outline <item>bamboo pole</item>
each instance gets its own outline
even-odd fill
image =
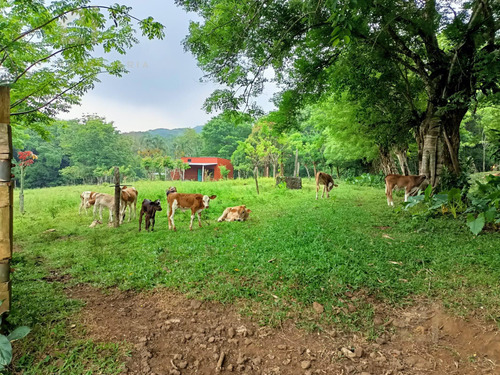
[[[4,300],[0,307],[0,314],[10,311],[11,301],[10,261],[12,257],[13,235],[13,186],[11,180],[12,138],[10,120],[10,89],[6,86],[0,86],[0,300]]]
[[[114,213],[115,217],[114,222],[114,226],[115,228],[119,227],[121,218],[120,217],[120,204],[121,196],[120,198],[121,193],[120,180],[119,167],[115,167],[114,170],[115,192],[115,198],[114,203],[115,201]]]

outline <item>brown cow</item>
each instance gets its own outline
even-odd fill
[[[405,197],[404,201],[407,202],[408,197],[413,189],[420,187],[427,178],[425,175],[412,175],[406,176],[394,174],[390,174],[385,177],[385,184],[386,186],[385,191],[387,198],[387,202],[389,206],[394,206],[392,192],[395,187],[405,189]]]
[[[226,208],[223,213],[218,219],[218,222],[226,221],[230,222],[235,221],[246,221],[251,211],[250,209],[246,209],[246,205],[239,205],[241,206],[230,207]]]
[[[168,224],[170,229],[176,230],[175,224],[173,219],[176,210],[179,209],[183,211],[187,210],[191,210],[190,230],[192,230],[192,224],[196,213],[198,216],[199,225],[201,228],[201,213],[204,209],[209,208],[209,203],[211,199],[215,199],[216,195],[209,196],[200,194],[185,194],[174,192],[176,193],[170,193],[167,195],[168,207]]]
[[[132,210],[133,212],[133,218],[137,217],[136,216],[136,211],[138,192],[134,187],[123,186],[121,193],[121,199],[120,216],[123,220],[127,206],[129,209],[129,216],[128,221],[130,222],[132,218]]]
[[[324,185],[323,191],[322,193],[322,199],[326,190],[326,195],[328,199],[329,197],[329,192],[335,185],[335,187],[339,186],[335,184],[333,179],[330,175],[323,172],[318,172],[316,175],[316,201],[318,198],[318,192],[320,188],[320,185]]]

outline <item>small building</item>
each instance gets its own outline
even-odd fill
[[[220,166],[225,166],[229,171],[228,178],[232,179],[234,170],[230,160],[214,157],[181,157],[182,161],[189,164],[190,168],[185,171],[184,178],[186,180],[200,181],[211,180],[220,180],[222,177],[220,171]],[[172,173],[172,180],[179,180],[180,178],[178,173]]]

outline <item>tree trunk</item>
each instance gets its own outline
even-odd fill
[[[316,164],[317,163],[313,162],[313,166],[314,176],[318,175],[317,174]]]
[[[379,147],[379,152],[380,164],[382,168],[385,175],[394,174],[398,174],[398,172],[393,158],[390,152],[390,151],[385,148],[381,147]]]
[[[336,166],[337,174],[337,178],[341,179],[339,178],[341,178],[339,166]]]
[[[20,186],[19,201],[19,205],[21,214],[24,214],[24,183],[25,171],[25,167],[21,166]]]
[[[309,169],[308,169],[306,164],[304,164],[304,169],[305,167],[306,171],[309,181],[311,179],[310,172],[309,174]]]
[[[394,152],[398,160],[400,169],[402,175],[410,175],[412,174],[408,165],[407,155],[406,150],[403,150],[396,147],[394,150]]]
[[[258,196],[259,194],[258,177],[258,169],[257,165],[254,169],[254,172],[253,172],[256,185],[256,189]]]
[[[276,177],[276,172],[277,164],[275,163],[273,163],[273,179],[277,178]]]
[[[120,207],[121,195],[120,178],[119,167],[115,167],[114,170],[115,193],[114,196],[114,215],[115,215],[113,223],[115,228],[118,228],[120,224],[121,219],[120,216]]]
[[[296,149],[295,158],[294,168],[294,172],[293,176],[296,177],[297,177],[298,173],[298,149]]]
[[[458,109],[441,114],[436,114],[433,109],[433,105],[429,103],[426,116],[421,125],[419,131],[419,156],[421,153],[420,169],[419,173],[427,176],[432,186],[438,185],[443,166],[445,166],[452,173],[456,175],[460,174],[459,154],[460,138],[459,132],[460,124],[466,112],[466,109]]]

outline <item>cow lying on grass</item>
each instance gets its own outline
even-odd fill
[[[426,179],[426,175],[413,175],[405,176],[393,174],[385,176],[385,184],[386,186],[385,191],[387,199],[388,206],[394,206],[392,194],[393,189],[396,188],[405,189],[405,196],[404,201],[407,203],[408,197],[413,189],[419,188]]]
[[[241,206],[230,207],[226,208],[223,213],[218,219],[218,222],[226,221],[230,222],[235,221],[246,221],[248,217],[251,210],[247,209],[245,205],[239,205]]]
[[[335,187],[339,186],[335,184],[333,179],[329,174],[322,172],[318,172],[316,175],[316,201],[318,198],[318,194],[320,187],[320,185],[324,185],[321,198],[322,197],[323,198],[326,190],[326,197],[329,198],[329,192],[335,185]]]
[[[161,204],[159,199],[153,202],[145,198],[142,203],[140,214],[139,223],[139,232],[141,231],[141,227],[143,215],[146,214],[145,221],[145,228],[148,232],[151,225],[151,231],[154,231],[155,219],[155,215],[157,211],[162,211]],[[152,226],[151,224],[152,220]]]
[[[133,218],[137,217],[136,216],[136,211],[138,192],[134,187],[123,186],[121,193],[121,201],[120,216],[122,221],[123,221],[125,213],[127,207],[129,208],[128,212],[129,214],[128,221],[130,222],[132,218],[132,210],[133,212]]]
[[[201,213],[204,209],[209,208],[209,203],[211,199],[215,199],[216,195],[209,196],[200,194],[184,194],[175,192],[173,193],[167,193],[168,209],[168,221],[169,229],[173,229],[175,231],[176,229],[174,221],[174,215],[176,210],[179,209],[183,211],[187,210],[191,210],[191,219],[189,228],[192,230],[192,225],[196,213],[198,216],[199,226],[202,227],[201,222]]]
[[[81,211],[83,207],[85,209],[85,213],[88,214],[88,213],[87,209],[93,204],[90,204],[89,200],[94,198],[97,193],[95,192],[89,191],[85,191],[80,194],[81,202],[79,209],[79,214],[81,214]]]

